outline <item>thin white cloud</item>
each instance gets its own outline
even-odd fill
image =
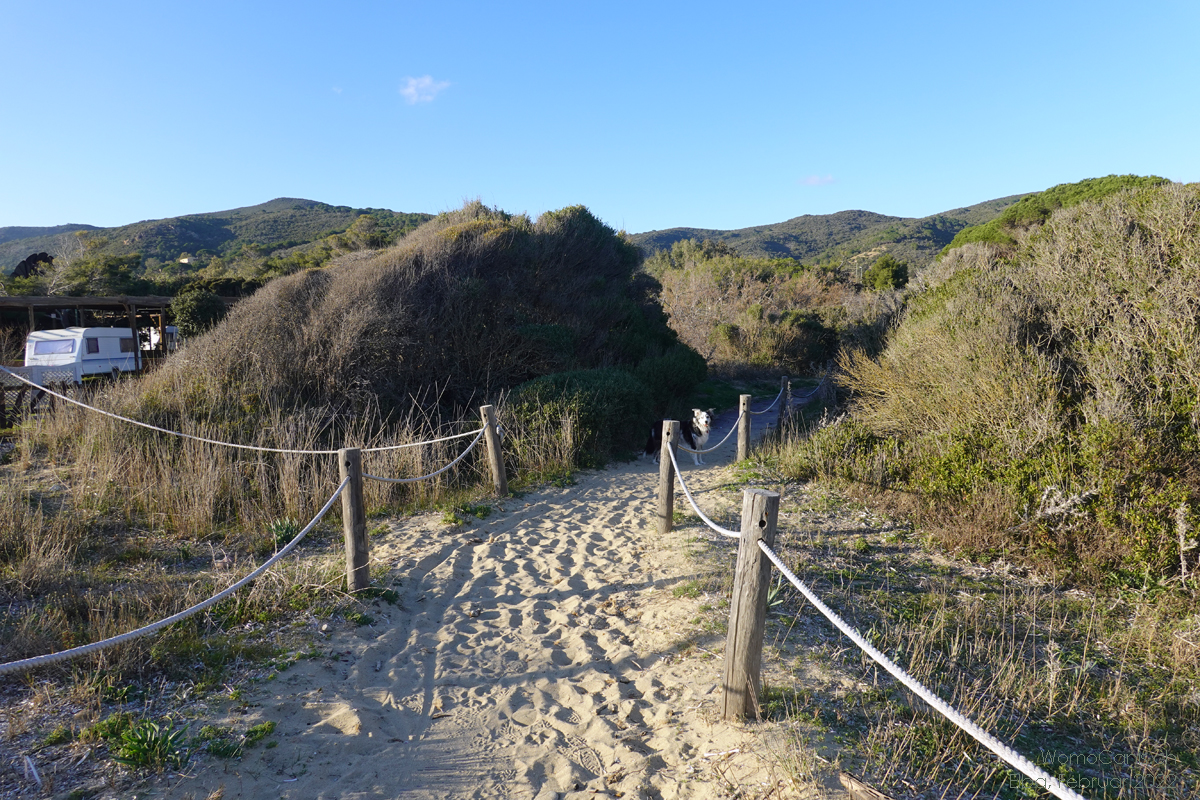
[[[800,181],[800,183],[807,186],[822,186],[831,184],[835,182],[835,180],[832,175],[827,175],[823,176],[819,175],[812,175],[804,177]]]
[[[436,81],[429,75],[418,77],[405,77],[405,85],[400,88],[399,92],[410,105],[425,102],[430,102],[443,90],[452,85],[446,81]]]

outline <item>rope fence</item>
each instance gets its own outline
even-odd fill
[[[667,448],[673,468],[679,484],[690,504],[702,521],[717,533],[727,537],[736,538],[740,538],[740,532],[733,531],[720,527],[714,522],[699,508],[682,477],[675,457],[674,448]]]
[[[719,443],[710,448],[697,450],[689,448],[685,445],[681,443],[676,446],[681,450],[690,454],[699,455],[707,454],[713,452],[726,443],[731,436],[738,431],[738,426],[744,415],[739,414],[739,416],[731,429]]]
[[[333,455],[339,453],[337,449],[314,450],[286,449],[233,443],[210,439],[164,428],[130,418],[98,408],[36,383],[1,365],[0,370],[19,381],[56,398],[101,415],[157,432],[176,437],[213,445],[258,452],[305,455]],[[444,442],[475,435],[478,431],[467,432],[425,441],[367,448],[362,448],[362,452],[382,452]]]
[[[777,525],[780,494],[760,489],[744,490],[740,532],[720,527],[701,510],[683,478],[675,454],[675,449],[696,452],[679,444],[679,422],[664,421],[657,514],[659,533],[665,533],[673,528],[674,490],[676,479],[692,509],[709,528],[723,536],[740,540],[731,603],[722,687],[723,718],[731,721],[759,716],[759,695],[761,688],[761,662],[772,565],[841,632],[884,669],[944,717],[1048,793],[1063,800],[1086,800],[1081,795],[973,722],[894,663],[833,611],[789,569],[773,548]],[[749,395],[742,395],[740,421],[748,419]],[[817,395],[829,377],[829,372],[801,403]],[[772,405],[759,414],[771,410],[790,387],[784,377],[784,385]],[[781,425],[792,404],[790,400],[780,411]],[[747,456],[740,436],[738,461]],[[749,438],[748,424],[734,426]]]
[[[238,448],[273,452],[319,454],[333,453],[338,455],[340,480],[339,486],[313,519],[286,545],[253,572],[217,594],[179,613],[132,631],[97,642],[50,654],[0,664],[0,676],[29,670],[106,649],[153,633],[187,618],[220,602],[257,578],[292,551],[299,543],[324,517],[337,500],[341,497],[348,587],[353,593],[369,587],[369,546],[367,538],[363,478],[392,483],[411,483],[436,477],[462,462],[482,440],[486,440],[494,484],[501,497],[507,494],[507,480],[500,451],[500,441],[493,407],[489,405],[480,408],[484,423],[482,428],[464,433],[432,440],[389,447],[365,448],[346,448],[328,451],[296,451],[235,445],[173,432],[103,411],[55,392],[54,395],[90,410],[143,427],[196,440]],[[475,439],[452,461],[431,474],[413,478],[386,478],[363,474],[361,467],[362,454],[455,440],[474,435]]]
[[[286,545],[262,565],[240,580],[215,595],[187,609],[169,617],[141,628],[100,641],[51,654],[0,664],[0,675],[24,671],[106,649],[148,635],[172,624],[183,620],[220,602],[257,578],[292,551],[299,543],[321,520],[350,483],[347,479],[342,482],[313,519]]]
[[[781,387],[780,392],[768,407],[759,411],[750,411],[749,413],[757,416],[767,413],[774,409],[776,405],[783,396],[787,388],[785,381],[785,386]]]
[[[464,451],[451,462],[434,472],[423,476],[411,478],[390,478],[364,474],[362,477],[380,482],[398,484],[413,483],[431,479],[449,470],[462,461],[476,446],[483,437],[487,429],[486,426],[474,432],[477,436]]]

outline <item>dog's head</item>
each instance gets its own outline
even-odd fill
[[[714,409],[703,410],[701,409],[693,409],[693,416],[692,421],[693,429],[701,433],[708,433],[711,429]]]

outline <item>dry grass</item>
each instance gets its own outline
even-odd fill
[[[785,543],[786,556],[826,601],[932,691],[1056,776],[1073,781],[1086,796],[1118,796],[1118,791],[1089,792],[1101,778],[1124,790],[1123,797],[1197,797],[1200,704],[1194,690],[1200,674],[1200,651],[1183,643],[1196,626],[1196,620],[1144,601],[1111,603],[1080,592],[1067,592],[1002,567],[983,568],[926,557],[909,545],[903,531],[866,530],[810,534]],[[853,681],[831,680],[797,706],[814,726],[842,737],[841,764],[888,792],[920,797],[952,797],[961,791],[1020,798],[1028,788],[1019,776],[857,654],[827,634],[828,624],[795,596],[784,605],[795,610],[776,626],[777,644],[794,675],[812,676],[814,662]],[[1128,769],[1097,763],[1105,753]]]
[[[1200,620],[1192,605],[1146,594],[1107,598],[1057,585],[1006,562],[983,566],[932,554],[911,528],[855,503],[829,484],[773,483],[769,461],[747,469],[755,484],[783,492],[777,549],[793,569],[832,608],[899,665],[960,711],[1089,798],[1197,798],[1200,769]],[[1023,778],[897,683],[840,634],[787,584],[774,596],[768,618],[762,705],[772,724],[783,727],[793,746],[778,754],[785,771],[809,782],[844,769],[891,796],[909,798],[1040,797]],[[719,540],[700,554],[706,588],[727,595],[731,545]]]

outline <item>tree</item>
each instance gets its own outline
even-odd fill
[[[186,336],[197,335],[204,332],[222,319],[226,312],[225,304],[218,295],[208,289],[191,289],[175,297],[171,304],[171,312],[181,335]]]
[[[879,290],[905,287],[908,281],[908,264],[897,260],[891,254],[884,254],[867,269],[862,276],[864,285]]]

